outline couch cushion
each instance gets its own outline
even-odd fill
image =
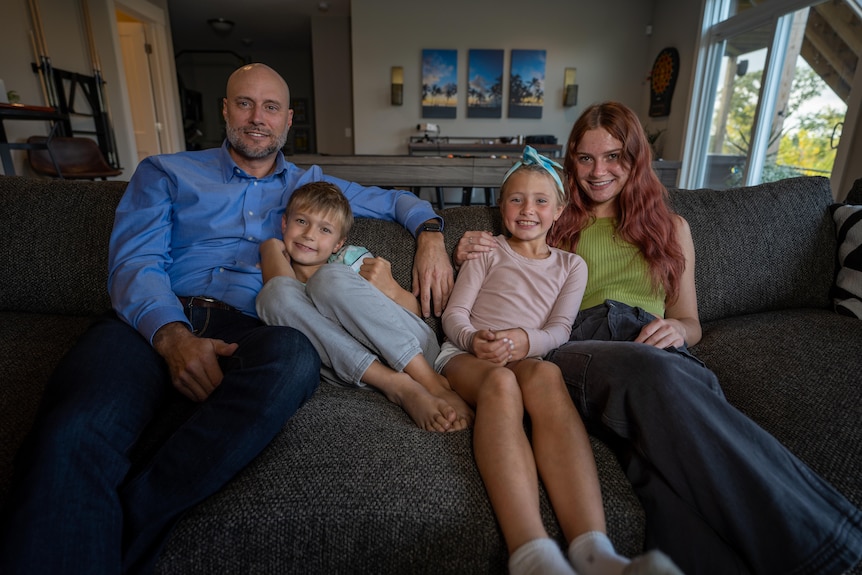
[[[838,247],[838,267],[834,295],[835,310],[839,313],[856,317],[862,319],[862,205],[837,205],[832,208],[836,228]]]
[[[859,463],[862,459],[862,409],[860,380],[862,361],[859,346],[862,341],[862,322],[835,313],[829,309],[797,309],[743,315],[705,323],[703,339],[692,349],[717,376],[729,402],[755,421],[842,492],[857,506],[862,506],[862,492],[860,488]]]
[[[156,573],[353,573],[396,574],[426,572],[431,564],[435,573],[505,573],[507,552],[473,457],[471,430],[439,434],[420,430],[400,408],[372,389],[354,389],[323,383],[317,392],[288,422],[270,446],[224,488],[184,516],[162,554]],[[643,537],[643,513],[617,461],[605,445],[593,439],[610,536],[620,553],[636,554]],[[543,488],[540,493],[542,516],[550,535],[562,541],[562,536]]]
[[[0,341],[4,350],[0,357],[0,372],[2,379],[0,386],[0,475],[0,507],[3,507],[13,472],[13,460],[25,436],[30,429],[43,393],[44,386],[58,361],[93,321],[93,317],[83,317],[30,313],[0,312]]]
[[[829,207],[833,202],[828,178],[802,177],[744,188],[721,190],[672,190],[671,197],[673,207],[690,223],[696,252],[695,274],[700,317],[703,322],[731,316],[771,310],[808,307],[821,308],[831,307],[830,291],[832,286],[836,243]]]
[[[108,256],[107,249],[116,207],[127,182],[114,181],[100,182],[57,180],[4,176],[0,191],[0,203],[3,207],[4,239],[0,246],[0,310],[7,310],[78,315],[97,314],[111,308],[106,285]]]

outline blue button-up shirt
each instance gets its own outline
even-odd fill
[[[113,307],[120,316],[150,341],[159,328],[170,322],[187,322],[177,296],[206,296],[223,301],[252,316],[256,316],[254,300],[263,285],[259,265],[259,242],[274,237],[281,237],[281,218],[290,195],[298,187],[308,182],[326,180],[339,186],[350,202],[355,217],[370,217],[399,222],[413,234],[426,220],[439,218],[429,203],[409,192],[367,187],[324,175],[318,165],[306,170],[285,161],[283,154],[278,152],[275,171],[265,178],[256,178],[246,173],[231,159],[227,141],[221,148],[148,157],[139,164],[117,208],[110,246],[108,287]]]

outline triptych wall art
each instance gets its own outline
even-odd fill
[[[503,106],[503,82],[504,50],[490,49],[471,49],[468,53],[467,118],[501,118]],[[458,73],[457,50],[441,49],[424,49],[422,55],[422,118],[455,118],[458,101]],[[541,118],[544,98],[546,50],[520,50],[512,49],[509,74],[508,118]]]

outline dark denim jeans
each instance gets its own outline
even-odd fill
[[[130,453],[143,432],[166,403],[180,397],[171,385],[166,364],[143,337],[111,313],[94,323],[59,365],[47,387],[34,429],[18,457],[18,476],[5,511],[0,556],[0,572],[5,574],[118,573],[146,573],[152,570],[167,535],[184,512],[218,490],[262,450],[318,386],[320,359],[304,335],[290,328],[264,326],[260,321],[233,311],[195,308],[187,312],[197,334],[240,344],[221,384],[206,401],[193,405],[191,415],[161,444],[145,465],[131,473]]]
[[[862,513],[770,435],[725,400],[715,375],[685,350],[664,350],[630,341],[653,316],[615,301],[581,312],[570,341],[547,357],[560,366],[574,401],[588,428],[603,438],[614,449],[645,510],[647,548],[658,548],[669,554],[686,574],[810,574],[825,575],[842,573],[862,558]]]

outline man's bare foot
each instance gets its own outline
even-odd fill
[[[458,415],[455,408],[444,399],[433,395],[420,384],[411,378],[408,374],[402,372],[393,375],[393,385],[387,385],[385,389],[381,389],[390,401],[403,408],[418,426],[423,430],[443,432],[452,430],[453,426],[458,425]]]

